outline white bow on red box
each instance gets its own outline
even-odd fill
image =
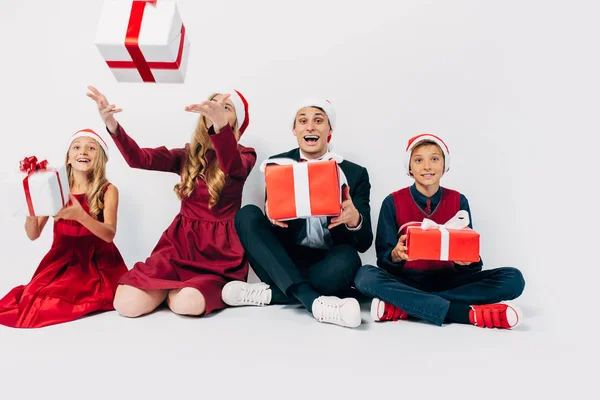
[[[422,222],[410,222],[402,225],[398,231],[399,236],[405,228],[407,237],[406,244],[408,257],[412,259],[451,261],[469,261],[474,262],[479,260],[479,234],[468,227],[470,222],[469,213],[464,210],[459,210],[455,216],[442,225],[430,219],[424,218]]]
[[[339,215],[341,209],[342,195],[342,186],[347,184],[346,177],[338,164],[343,161],[343,157],[333,153],[328,153],[323,157],[317,160],[309,160],[301,162],[288,158],[275,158],[266,160],[261,164],[260,169],[265,175],[265,181],[269,211],[269,217],[276,220],[287,220],[299,218],[333,216]]]

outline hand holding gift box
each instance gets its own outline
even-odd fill
[[[469,216],[467,211],[461,210],[450,220],[444,224],[439,224],[429,219],[425,218],[421,223],[413,222],[404,225],[399,229],[399,233],[406,228],[406,239],[407,255],[410,260],[436,260],[462,262],[477,262],[480,258],[480,235],[472,229],[468,228],[469,222]]]
[[[48,167],[48,163],[46,160],[38,162],[36,156],[26,158],[20,162],[20,171],[26,175],[22,177],[19,200],[19,206],[15,215],[26,216],[54,216],[69,202],[69,185],[65,165],[57,169]]]
[[[116,78],[120,82],[182,83],[185,79],[190,44],[181,18],[179,14],[175,0],[105,0],[96,37],[95,44]]]
[[[260,168],[265,175],[265,180],[268,204],[268,217],[274,220],[281,221],[309,217],[336,216],[340,214],[342,201],[342,191],[341,187],[346,181],[345,177],[337,164],[343,159],[339,156],[333,154],[331,159],[323,160],[310,160],[306,162],[299,162],[286,158],[270,159],[263,162]]]

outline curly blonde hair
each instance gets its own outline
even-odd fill
[[[109,184],[109,183],[106,177],[106,170],[107,156],[103,149],[94,138],[95,145],[98,150],[97,156],[94,160],[91,172],[90,172],[88,177],[89,181],[88,189],[86,193],[86,198],[88,203],[90,215],[96,219],[104,209],[104,190]],[[68,164],[69,156],[69,152],[67,149],[66,162],[65,161],[69,186],[69,188],[72,188],[74,183],[74,179],[72,171],[72,166]]]
[[[226,181],[225,173],[221,170],[217,158],[210,164],[207,163],[206,154],[213,146],[209,137],[206,119],[204,116],[200,116],[191,141],[185,164],[182,170],[181,181],[174,186],[174,191],[180,200],[184,197],[190,197],[195,189],[195,181],[199,177],[205,181],[210,195],[209,208],[215,207],[219,200]],[[239,132],[237,119],[233,129],[235,137],[239,140]],[[219,93],[215,93],[208,98],[212,101]]]

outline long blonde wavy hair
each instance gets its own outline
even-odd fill
[[[107,156],[103,149],[94,138],[95,143],[97,150],[98,148],[97,155],[93,162],[92,171],[88,174],[89,183],[86,195],[89,208],[89,212],[91,216],[98,219],[99,214],[104,210],[104,189],[109,183],[106,177],[106,170]],[[69,186],[69,188],[72,188],[74,183],[74,179],[72,171],[72,166],[68,164],[69,156],[69,149],[66,156],[66,168]]]
[[[189,147],[187,158],[181,174],[181,181],[174,186],[174,191],[180,200],[184,197],[190,197],[195,189],[195,180],[199,178],[203,179],[206,183],[210,197],[209,204],[209,208],[214,207],[218,202],[226,182],[226,177],[224,172],[220,168],[218,161],[215,156],[213,163],[207,164],[206,153],[212,148],[212,144],[208,134],[208,128],[205,116],[200,116],[191,141]],[[239,140],[239,130],[237,120],[233,128],[236,139]],[[213,100],[219,93],[210,95],[209,100]]]

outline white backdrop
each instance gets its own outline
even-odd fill
[[[33,155],[61,163],[71,133],[86,126],[104,132],[95,104],[85,96],[87,85],[94,85],[125,111],[117,118],[141,146],[181,146],[190,138],[197,116],[184,112],[184,106],[202,100],[215,89],[237,87],[249,100],[251,121],[242,143],[257,149],[260,160],[296,146],[290,126],[296,101],[309,94],[323,94],[337,107],[338,125],[333,138],[335,151],[368,168],[372,185],[372,214],[374,231],[382,201],[388,193],[413,182],[403,173],[403,149],[408,138],[424,131],[444,137],[452,154],[452,169],[441,183],[464,193],[470,201],[475,228],[482,234],[482,255],[488,269],[499,264],[521,268],[528,283],[520,303],[550,316],[557,314],[553,306],[585,313],[581,307],[574,307],[598,277],[598,261],[590,257],[598,235],[591,226],[598,225],[597,186],[599,61],[597,17],[600,6],[594,1],[368,1],[211,1],[178,0],[178,5],[192,44],[185,85],[117,84],[93,43],[102,2],[98,0],[1,0],[0,5],[0,39],[3,47],[0,68],[0,111],[3,141],[0,147],[0,172],[14,171],[22,157]],[[111,141],[108,177],[120,190],[119,224],[116,242],[129,267],[146,257],[180,207],[172,189],[178,176],[129,169]],[[52,241],[50,225],[35,243],[26,239],[22,219],[3,214],[0,220],[1,263],[0,268],[0,293],[28,281]],[[246,185],[243,203],[260,203],[263,192],[262,174],[256,167]],[[375,262],[374,246],[363,258],[365,262]]]

